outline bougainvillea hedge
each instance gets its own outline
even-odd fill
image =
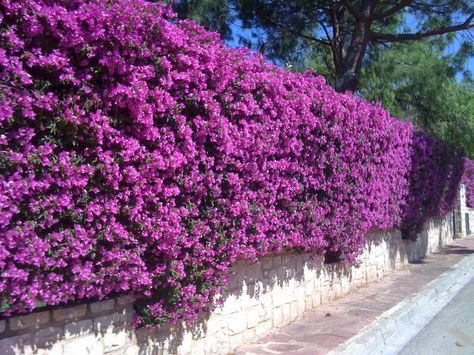
[[[0,0],[0,296],[3,315],[21,313],[43,306],[131,293],[140,296],[137,306],[142,324],[194,319],[199,312],[210,308],[226,283],[228,271],[238,256],[252,259],[263,254],[291,248],[338,255],[341,260],[353,262],[363,247],[368,229],[401,227],[408,237],[414,237],[425,219],[452,209],[461,174],[462,158],[459,150],[416,132],[410,123],[393,119],[385,109],[348,94],[338,94],[314,73],[292,73],[270,64],[254,52],[227,49],[217,36],[188,21],[177,21],[166,6],[139,0],[107,1]]]

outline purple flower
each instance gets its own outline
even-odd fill
[[[408,237],[414,237],[428,217],[444,214],[454,207],[463,170],[462,155],[455,147],[418,133],[412,125],[392,117],[387,110],[348,94],[338,94],[313,72],[292,73],[268,63],[261,55],[245,49],[228,49],[215,33],[209,33],[191,21],[177,21],[168,6],[143,0],[88,1],[0,0],[0,231],[0,298],[8,306],[3,315],[29,312],[40,304],[57,305],[79,300],[97,299],[122,293],[136,294],[143,324],[195,319],[200,312],[210,309],[227,281],[230,268],[237,258],[253,259],[268,253],[297,248],[316,253],[335,253],[346,262],[354,262],[365,244],[365,234],[372,228],[401,228]],[[468,188],[468,202],[473,205],[473,174],[463,178]]]

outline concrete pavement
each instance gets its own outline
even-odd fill
[[[253,344],[238,349],[237,354],[326,354],[333,349],[345,351],[347,342],[362,334],[368,339],[375,342],[373,349],[379,349],[375,353],[380,353],[380,348],[384,346],[384,342],[404,326],[402,317],[398,322],[387,320],[381,328],[372,328],[387,310],[395,309],[397,305],[426,291],[426,285],[444,277],[448,281],[447,273],[455,274],[460,272],[456,268],[456,264],[468,259],[474,261],[474,236],[461,240],[456,240],[454,244],[445,248],[441,251],[427,257],[420,262],[411,264],[348,295],[332,302],[321,306],[307,313],[293,323],[277,330]],[[407,321],[406,328],[412,327],[409,318],[414,314],[421,313],[422,303],[418,307],[411,307]],[[352,345],[351,352],[364,354],[368,353],[367,344],[361,344],[360,350]],[[439,290],[428,292],[428,296],[436,295]],[[442,288],[449,284],[445,283],[437,286]],[[389,353],[396,353],[397,349],[392,349]],[[452,277],[453,283],[456,277]]]
[[[417,355],[421,354],[426,355],[451,354],[474,354],[474,280],[471,280],[451,301],[442,311],[438,313],[428,325],[417,335],[411,340],[399,354],[402,355]]]

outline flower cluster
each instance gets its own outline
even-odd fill
[[[404,237],[414,240],[429,217],[442,216],[455,208],[458,201],[459,188],[463,175],[465,160],[460,150],[437,139],[415,132],[412,137],[411,148],[411,163],[409,177],[409,193],[406,197],[400,228]]]
[[[466,158],[465,157],[464,168],[465,169],[462,181],[466,188],[466,205],[471,208],[474,208],[474,161],[470,160]]]
[[[460,177],[461,153],[449,145],[417,133],[411,124],[391,117],[385,109],[349,94],[338,94],[313,72],[292,73],[268,63],[262,56],[247,50],[227,49],[215,33],[210,33],[190,21],[178,21],[166,5],[139,0],[0,0],[0,269],[0,298],[3,315],[26,312],[44,305],[55,305],[128,293],[139,296],[137,307],[143,324],[192,319],[212,305],[226,283],[229,270],[237,258],[255,259],[259,255],[291,248],[321,253],[334,253],[347,262],[354,261],[364,245],[368,229],[401,227],[412,237],[426,218],[447,212],[453,205]]]

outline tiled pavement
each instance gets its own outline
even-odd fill
[[[405,298],[422,289],[425,285],[445,272],[452,270],[454,265],[460,261],[464,256],[474,253],[474,235],[461,240],[456,240],[453,244],[434,254],[429,255],[420,262],[410,264],[337,300],[320,306],[306,313],[292,324],[283,327],[260,339],[256,343],[239,348],[235,353],[239,355],[246,354],[306,354],[310,355],[325,354],[338,345],[349,339],[365,327],[373,322],[381,314],[397,304]]]

